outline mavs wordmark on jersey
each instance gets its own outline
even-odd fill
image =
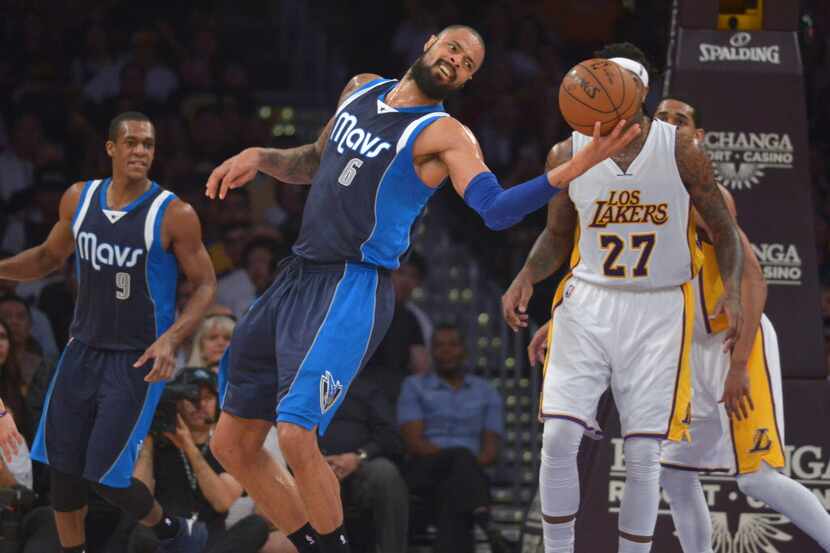
[[[126,246],[122,246],[105,242],[99,244],[97,236],[93,233],[89,232],[80,232],[76,239],[77,252],[81,259],[86,260],[90,262],[94,270],[100,270],[102,265],[126,268],[131,268],[136,265],[140,256],[144,253],[143,249]]]
[[[344,110],[340,114],[337,119],[330,135],[330,140],[337,145],[337,153],[344,154],[344,146],[369,158],[375,158],[380,152],[392,148],[389,142],[381,142],[382,138],[379,136],[373,136],[372,132],[356,127],[358,122],[357,117]]]

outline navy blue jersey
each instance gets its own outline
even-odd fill
[[[393,80],[378,79],[365,84],[340,104],[335,115],[335,121],[305,206],[301,229],[293,251],[303,258],[324,263],[356,261],[391,269],[399,267],[401,255],[409,248],[411,227],[434,191],[417,176],[413,161],[413,143],[422,130],[441,117],[447,116],[442,105],[396,108],[385,104],[385,96],[398,82]]]
[[[75,256],[78,281],[78,294],[70,336],[89,346],[111,350],[144,350],[173,323],[175,315],[175,302],[178,268],[175,256],[162,248],[161,227],[165,211],[175,196],[154,182],[146,192],[121,210],[108,210],[106,199],[111,178],[85,182],[72,222],[72,229],[75,240]]]

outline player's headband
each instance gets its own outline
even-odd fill
[[[649,85],[649,77],[646,68],[638,62],[628,58],[620,57],[616,57],[609,60],[632,72],[637,76],[647,88]]]

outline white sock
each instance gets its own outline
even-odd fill
[[[544,426],[540,473],[540,496],[542,515],[550,517],[561,517],[574,516],[579,508],[579,478],[577,464],[577,456],[584,430],[579,424],[563,419],[547,419]],[[574,553],[574,533],[575,521],[572,519],[567,522],[559,524],[543,523],[545,553]]]
[[[673,519],[682,549],[684,553],[712,553],[712,529],[711,518],[700,481],[698,472],[663,467],[661,473],[661,485],[668,495]]]
[[[618,521],[620,532],[636,536],[649,537],[653,536],[659,504],[660,456],[660,442],[654,438],[635,438],[625,439],[624,454],[626,466],[626,480]],[[633,542],[621,537],[619,543],[619,553],[649,553],[652,541],[645,543]]]
[[[566,523],[554,524],[543,522],[544,553],[574,553],[574,540],[575,519],[572,519]]]
[[[808,489],[797,482],[785,476],[762,462],[761,469],[756,472],[737,476],[738,486],[743,493],[757,500],[762,501],[778,512],[788,517],[794,524],[811,537],[826,551],[830,553],[830,516],[819,501]]]

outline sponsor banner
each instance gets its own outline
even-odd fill
[[[733,476],[724,474],[708,474],[701,477],[704,494],[712,516],[714,553],[801,553],[819,551],[818,546],[786,517],[769,509],[762,503],[740,493]],[[785,474],[806,486],[830,512],[830,433],[815,430],[830,418],[830,382],[811,380],[784,380],[786,461]],[[625,469],[622,437],[602,441],[588,488],[583,495],[583,506],[577,525],[576,553],[600,551],[615,551],[617,546],[617,519],[624,489]],[[682,553],[674,528],[667,497],[662,492],[653,550],[662,553]],[[608,435],[619,436],[618,416],[614,413],[604,425]]]
[[[785,377],[820,378],[826,375],[820,312],[809,175],[809,157],[804,89],[795,33],[777,32],[730,32],[681,29],[669,95],[675,95],[697,107],[705,133],[702,145],[712,160],[718,180],[731,191],[736,201],[739,223],[749,237],[769,285],[766,312],[778,331]],[[706,45],[719,46],[718,54]]]
[[[703,66],[710,70],[724,72],[758,72],[788,74],[801,74],[801,62],[796,33],[761,31],[757,32],[702,30],[681,29],[678,35],[678,48],[679,56],[675,69],[680,71],[691,68],[695,69]]]

